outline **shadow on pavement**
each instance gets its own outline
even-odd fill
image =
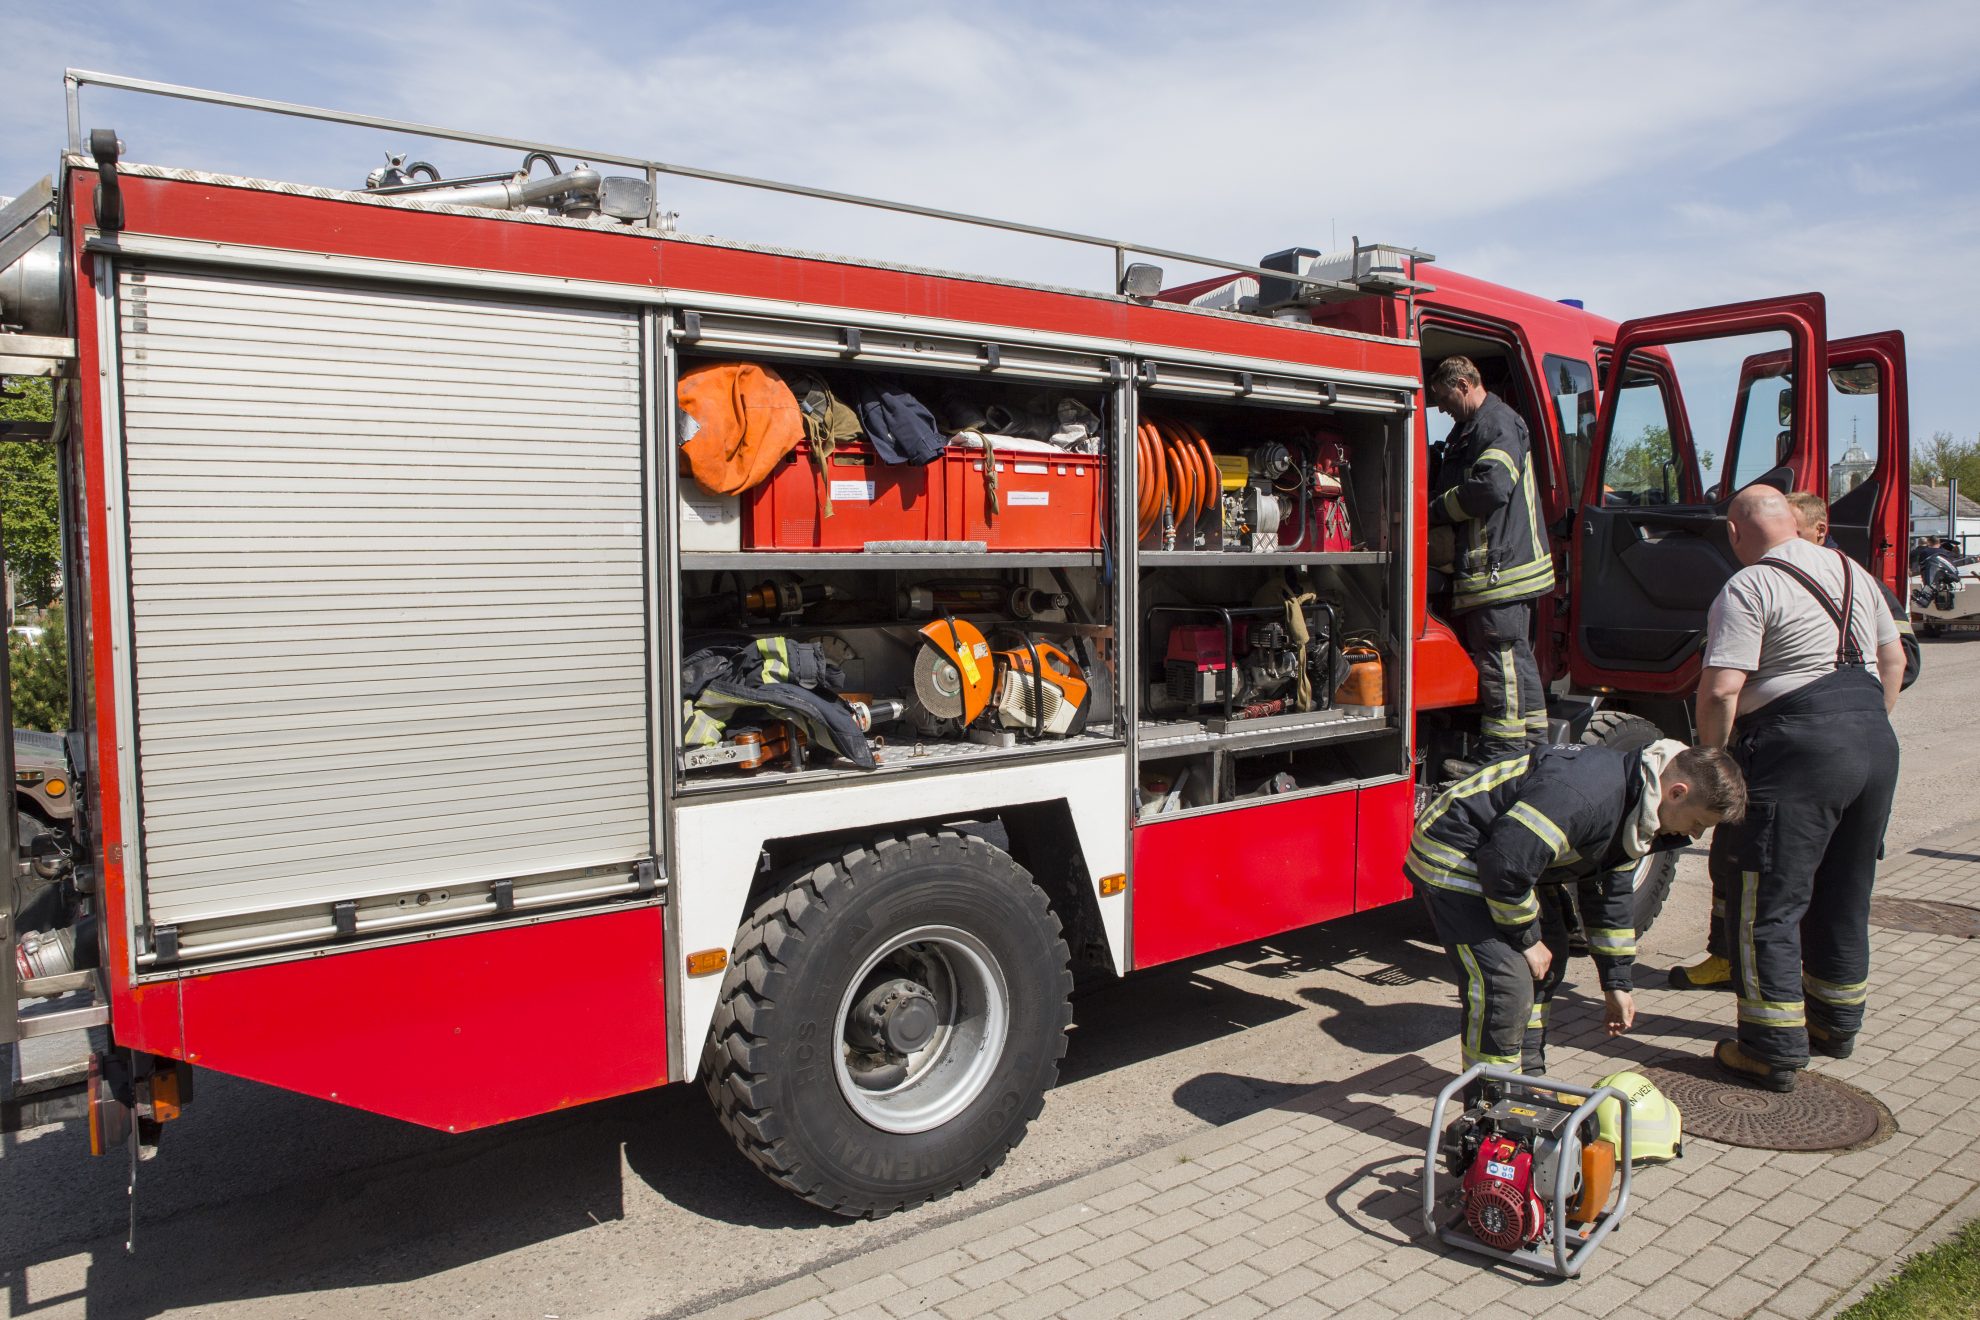
[[[1456,1032],[1453,1008],[1442,1002],[1433,1006],[1420,1003],[1369,1004],[1345,992],[1320,985],[1301,989],[1300,996],[1328,1012],[1320,1020],[1319,1029],[1342,1044],[1360,1053],[1383,1055],[1412,1052],[1455,1037]]]
[[[574,1114],[546,1116],[488,1132],[451,1136],[230,1078],[202,1075],[203,1107],[190,1110],[157,1158],[138,1168],[136,1254],[125,1253],[124,1160],[80,1160],[81,1125],[68,1124],[9,1141],[1,1152],[12,1205],[4,1212],[0,1266],[11,1314],[28,1315],[78,1296],[49,1296],[27,1286],[26,1270],[42,1265],[42,1277],[67,1277],[77,1254],[84,1312],[91,1317],[138,1317],[226,1302],[420,1278],[623,1217],[620,1145],[628,1107],[618,1100]],[[249,1168],[292,1170],[292,1181],[233,1200],[227,1195]]]
[[[1173,1098],[1176,1105],[1209,1124],[1220,1126],[1269,1108],[1283,1105],[1310,1088],[1310,1084],[1291,1083],[1222,1072],[1212,1072],[1193,1077],[1175,1089]]]

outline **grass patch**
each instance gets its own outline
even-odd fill
[[[1963,1320],[1980,1314],[1980,1219],[1965,1224],[1955,1236],[1933,1248],[1909,1258],[1896,1276],[1886,1280],[1841,1315],[1838,1320]]]

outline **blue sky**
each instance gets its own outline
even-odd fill
[[[1333,4],[771,4],[715,6],[605,0],[458,2],[40,3],[0,0],[9,40],[0,57],[10,128],[0,136],[0,193],[51,170],[64,133],[60,72],[71,65],[789,179],[1240,258],[1354,234],[1427,247],[1450,266],[1621,318],[1782,292],[1824,291],[1836,336],[1897,326],[1910,340],[1913,435],[1975,436],[1980,416],[1968,392],[1980,283],[1980,8],[1967,4]],[[356,187],[387,146],[415,150],[453,173],[509,163],[469,149],[98,93],[86,99],[85,127],[115,126],[133,159]],[[695,185],[668,193],[683,228],[1064,283],[1104,283],[1109,259],[1076,250]]]

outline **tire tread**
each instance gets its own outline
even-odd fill
[[[760,1093],[770,1089],[762,1058],[769,1048],[768,1025],[774,1021],[779,984],[790,964],[777,953],[816,931],[841,894],[875,880],[892,864],[922,855],[943,862],[1016,865],[984,840],[950,830],[886,837],[805,870],[761,902],[740,931],[702,1058],[703,1083],[721,1124],[747,1159],[778,1185],[810,1203],[848,1217],[875,1218],[968,1188],[995,1171],[1037,1118],[1068,1046],[1072,976],[1061,929],[1044,892],[1034,884],[1026,885],[1025,899],[1053,932],[1059,946],[1058,1021],[1047,1083],[1031,1097],[1011,1142],[949,1184],[920,1197],[879,1204],[858,1203],[827,1193],[828,1179],[789,1150],[783,1116]]]

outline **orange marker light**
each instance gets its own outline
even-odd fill
[[[686,958],[686,968],[688,975],[698,977],[722,972],[728,964],[728,951],[719,948],[699,951],[688,954]]]
[[[58,778],[48,780],[44,786],[44,791],[51,797],[62,797],[66,792],[66,783],[62,780]]]
[[[1099,884],[1099,893],[1101,897],[1113,897],[1124,892],[1126,885],[1126,876],[1122,874],[1111,874],[1101,877]]]

